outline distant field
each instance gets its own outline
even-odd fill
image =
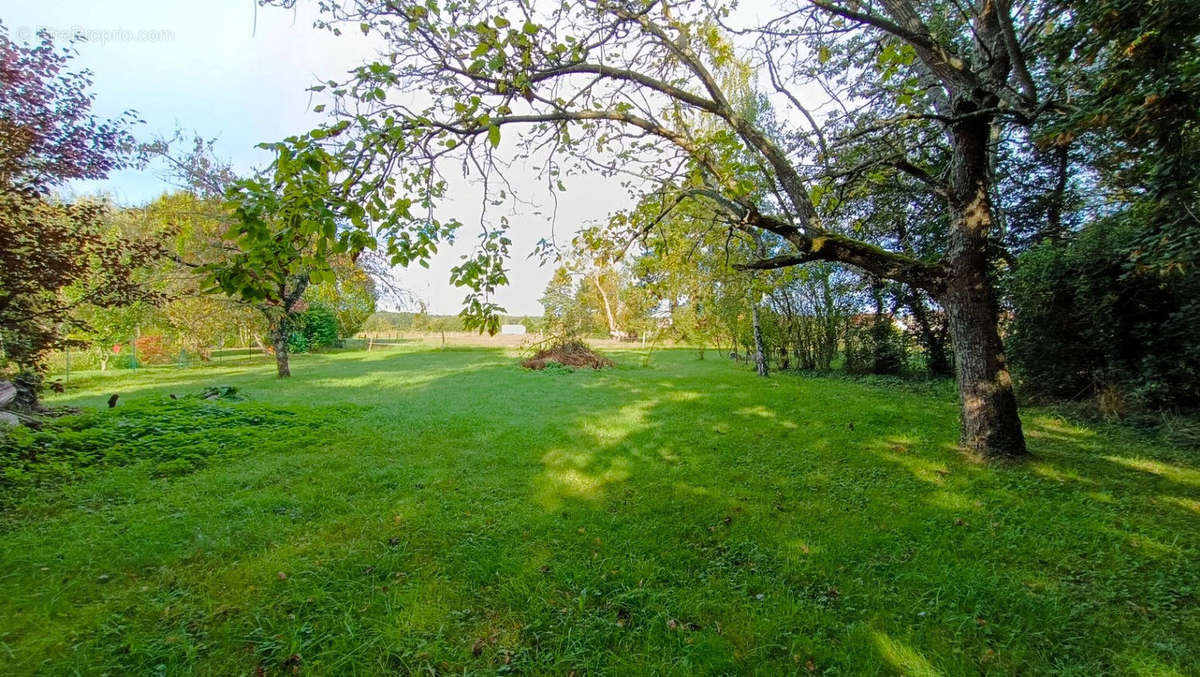
[[[119,392],[119,407],[94,413],[88,427],[63,436],[83,448],[101,438],[111,449],[91,472],[39,491],[10,486],[0,521],[0,674],[618,674],[937,674],[1200,675],[1200,461],[1193,454],[1027,412],[1025,422],[1035,461],[1013,468],[988,468],[964,460],[954,448],[957,410],[950,385],[873,382],[783,374],[764,381],[741,365],[683,350],[656,351],[646,367],[638,350],[609,350],[620,366],[600,372],[529,372],[516,367],[512,348],[434,350],[435,335],[394,348],[295,357],[292,380],[276,381],[269,359],[235,359],[204,367],[73,374],[69,390],[51,402],[96,408]],[[169,400],[214,385],[235,385],[247,402]]]

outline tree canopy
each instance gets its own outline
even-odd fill
[[[47,353],[66,344],[70,328],[87,327],[73,310],[86,306],[105,308],[155,300],[155,295],[140,284],[137,272],[160,254],[159,246],[152,241],[126,239],[101,223],[108,208],[102,201],[88,200],[65,204],[51,193],[73,179],[103,178],[113,170],[133,163],[131,127],[137,118],[130,112],[112,121],[93,116],[90,72],[72,69],[73,46],[56,48],[48,32],[41,31],[34,45],[12,42],[4,25],[0,24],[0,153],[0,283],[0,370],[12,366],[33,376]],[[35,386],[37,378],[32,376],[21,380]]]

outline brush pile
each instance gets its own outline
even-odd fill
[[[567,367],[576,368],[589,367],[595,369],[615,366],[614,362],[596,353],[585,343],[579,340],[567,340],[552,345],[538,351],[531,357],[520,364],[526,368],[536,370],[544,370],[549,363],[555,363]]]

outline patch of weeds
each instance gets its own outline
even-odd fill
[[[544,363],[544,366],[540,369],[543,373],[552,374],[565,374],[572,373],[576,370],[571,367],[555,361],[549,361]]]
[[[1130,437],[1148,443],[1162,445],[1185,454],[1182,458],[1188,458],[1187,454],[1200,450],[1200,412],[1188,412],[1176,413],[1141,410],[1128,413],[1121,416],[1105,415],[1093,399],[1071,402],[1056,402],[1041,406],[1041,410],[1072,425],[1103,430],[1109,435]]]
[[[1188,450],[1200,450],[1200,417],[1196,416],[1189,417],[1174,417],[1166,418],[1162,424],[1160,433],[1164,442],[1175,447]]]
[[[41,486],[72,480],[97,470],[145,462],[154,476],[176,476],[192,472],[217,460],[233,457],[264,446],[287,446],[344,417],[331,408],[277,407],[243,400],[233,387],[206,388],[199,396],[131,402],[115,409],[94,411],[47,420],[40,431],[18,426],[0,434],[0,487]]]

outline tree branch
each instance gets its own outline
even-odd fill
[[[970,93],[980,85],[978,77],[966,68],[961,58],[950,53],[933,39],[929,30],[919,16],[905,0],[883,0],[884,6],[891,16],[891,20],[872,13],[863,12],[839,6],[828,0],[809,0],[812,4],[830,13],[858,23],[874,27],[898,38],[911,45],[928,68],[951,89],[963,93]]]
[[[530,82],[539,82],[569,74],[596,74],[608,78],[640,84],[671,98],[712,113],[719,113],[720,108],[717,103],[661,81],[630,70],[595,64],[580,63],[568,65],[529,74]]]

